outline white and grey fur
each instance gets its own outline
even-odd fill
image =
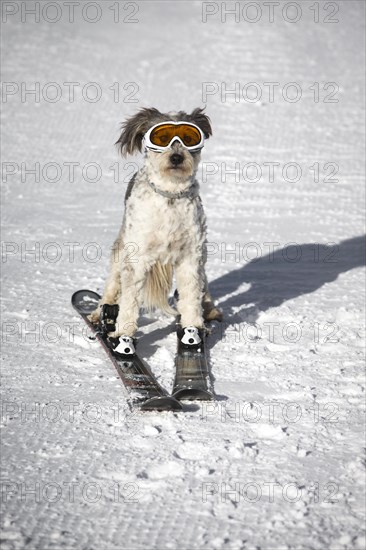
[[[205,320],[221,319],[222,314],[214,305],[209,292],[205,271],[206,255],[206,220],[199,192],[199,185],[195,177],[200,159],[200,151],[191,153],[176,140],[165,152],[146,151],[144,166],[135,174],[128,187],[125,198],[125,211],[122,226],[113,247],[110,265],[110,272],[100,304],[90,317],[95,323],[99,318],[101,304],[119,304],[119,313],[115,332],[109,336],[133,336],[136,330],[140,307],[152,308],[157,307],[170,314],[177,314],[168,304],[168,296],[171,289],[173,274],[175,270],[179,299],[177,305],[183,327],[191,326],[202,327]],[[132,154],[142,149],[144,134],[155,124],[169,120],[192,122],[200,127],[206,139],[212,134],[210,120],[199,107],[190,114],[184,112],[162,113],[154,108],[143,108],[122,125],[122,132],[117,142],[123,155]]]

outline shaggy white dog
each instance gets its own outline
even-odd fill
[[[99,321],[101,304],[119,304],[119,310],[115,332],[108,334],[112,337],[133,336],[136,330],[140,307],[157,307],[171,314],[177,314],[168,304],[168,298],[172,283],[173,269],[175,273],[179,299],[177,303],[181,326],[203,327],[204,320],[221,319],[223,314],[214,305],[209,292],[205,271],[206,255],[206,220],[199,192],[199,185],[195,177],[200,159],[200,149],[196,150],[186,146],[180,138],[172,139],[168,146],[157,151],[147,147],[144,166],[133,177],[129,184],[125,198],[125,211],[122,226],[113,247],[109,276],[99,306],[90,316],[93,322]],[[122,154],[132,154],[143,147],[145,135],[153,126],[163,122],[185,121],[199,128],[202,135],[202,142],[212,134],[209,118],[203,113],[203,109],[195,109],[190,115],[184,112],[162,113],[153,108],[144,108],[124,123],[118,143]]]

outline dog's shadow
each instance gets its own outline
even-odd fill
[[[285,302],[303,295],[313,293],[324,285],[335,281],[339,275],[355,268],[365,266],[365,234],[336,243],[321,244],[317,243],[292,244],[270,252],[245,264],[238,268],[216,279],[210,283],[210,291],[224,313],[224,320],[221,330],[214,330],[209,342],[211,350],[222,336],[226,327],[241,322],[256,323],[260,313],[279,306]],[[148,357],[154,353],[158,347],[157,341],[164,338],[175,331],[175,325],[171,324],[145,335],[143,339],[143,354]],[[244,285],[245,289],[241,290]]]
[[[219,330],[216,326],[209,339],[209,347],[207,351],[209,374],[212,384],[215,380],[211,368],[210,353],[230,325],[242,322],[253,324],[257,322],[260,313],[279,306],[285,302],[303,295],[313,293],[324,285],[335,281],[340,274],[365,265],[365,235],[335,243],[324,245],[317,243],[309,243],[298,245],[291,244],[250,262],[212,281],[209,288],[224,314],[224,320]],[[149,357],[155,353],[159,346],[156,342],[165,338],[175,330],[175,324],[173,323],[145,334],[141,341],[141,350],[144,357]],[[141,319],[140,326],[154,322],[145,317]],[[215,398],[227,400],[227,396],[222,395]],[[345,297],[344,306],[348,305]],[[246,290],[240,290],[244,285]]]
[[[324,285],[335,281],[339,275],[355,268],[365,266],[365,234],[336,243],[321,244],[317,243],[291,244],[260,257],[252,260],[245,265],[224,275],[210,283],[211,293],[218,301],[224,313],[225,325],[246,321],[250,323],[255,323],[260,313],[279,306],[285,302],[303,295],[313,293]],[[244,291],[240,290],[241,285],[246,287]]]

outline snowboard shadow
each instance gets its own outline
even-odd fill
[[[256,322],[260,313],[279,306],[285,302],[303,295],[313,293],[324,285],[335,281],[339,275],[355,268],[365,266],[365,254],[366,234],[336,243],[321,244],[317,243],[310,243],[300,244],[290,243],[286,246],[251,261],[211,282],[210,291],[224,313],[224,326],[245,321],[252,323]],[[244,284],[245,290],[240,289]]]

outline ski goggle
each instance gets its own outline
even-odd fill
[[[148,130],[144,137],[144,143],[146,148],[159,152],[164,151],[170,147],[172,143],[177,140],[189,151],[200,150],[204,145],[204,135],[201,129],[193,123],[181,121],[180,122],[168,121],[169,122],[160,123],[155,125]]]

